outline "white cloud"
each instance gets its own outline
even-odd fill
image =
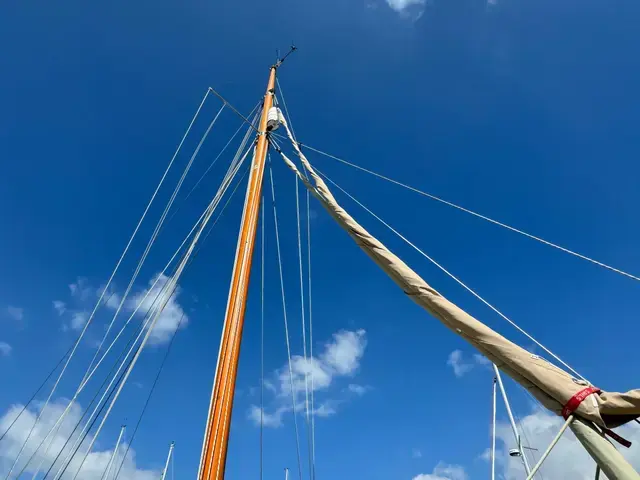
[[[38,412],[28,408],[18,419],[3,440],[3,447],[0,451],[0,474],[5,477],[36,419]],[[44,410],[41,418],[28,441],[24,452],[21,457],[25,459],[18,464],[18,471],[24,466],[24,462],[32,455],[68,404],[69,402],[61,399],[48,405]],[[51,464],[71,434],[76,423],[80,421],[82,414],[82,409],[79,404],[74,403],[53,440],[51,447],[44,457],[44,465],[48,468]],[[112,454],[113,450],[100,450],[94,445],[94,450],[87,458],[78,477],[84,480],[100,480]],[[159,472],[138,468],[136,464],[135,451],[131,448],[124,462],[120,476],[121,480],[153,480],[159,478]],[[22,410],[23,405],[12,405],[0,419],[0,431],[5,431]],[[34,473],[37,466],[43,458],[44,448],[38,454],[26,469],[26,473]],[[79,469],[82,455],[76,455],[68,468],[69,478]],[[59,468],[74,442],[70,441],[55,467],[54,473]],[[117,466],[121,463],[126,446],[121,446],[117,460]],[[79,451],[84,451],[91,439],[89,435]],[[38,409],[42,408],[42,404],[38,404]]]
[[[561,478],[565,480],[593,480],[595,473],[595,463],[570,430],[568,429],[542,466],[542,473],[545,478]],[[563,419],[545,410],[537,408],[531,413],[520,420],[524,434],[525,446],[536,448],[538,452],[525,451],[531,465],[535,464],[540,455],[549,445],[564,423]],[[508,456],[508,450],[516,447],[511,428],[508,423],[499,423],[496,428],[497,438],[501,445],[496,454],[497,465],[503,469],[503,475],[506,480],[514,480],[523,478],[524,470],[520,459]],[[636,470],[640,469],[640,449],[636,448],[640,440],[640,430],[634,425],[626,425],[615,431],[635,444],[629,449],[623,448],[619,449]],[[533,442],[527,446],[526,439]]]
[[[76,298],[82,301],[89,299],[93,291],[93,290],[88,284],[87,278],[79,277],[76,282],[69,285],[70,292],[72,297]]]
[[[465,360],[463,352],[460,350],[455,350],[450,353],[447,361],[447,365],[451,366],[456,377],[460,378],[473,369],[476,365],[485,366],[490,365],[490,361],[482,355],[475,353],[470,361]]]
[[[189,319],[185,312],[177,300],[177,298],[182,290],[178,287],[170,298],[158,319],[149,338],[149,344],[157,345],[168,342],[180,323],[180,328],[186,328]],[[128,310],[133,311],[140,303],[140,308],[138,312],[141,316],[146,314],[149,310],[153,311],[163,304],[164,296],[162,290],[170,278],[163,274],[159,274],[149,282],[149,288],[142,291],[135,295],[125,303]],[[144,298],[148,291],[148,297]],[[157,283],[153,286],[157,278]]]
[[[370,390],[370,388],[366,386],[355,384],[349,384],[347,388],[349,392],[350,392],[356,395],[361,396],[365,394],[366,392]]]
[[[84,327],[89,317],[88,311],[93,310],[96,301],[100,298],[105,287],[96,288],[90,285],[85,278],[79,277],[77,281],[69,285],[72,301],[74,308],[69,308],[65,302],[58,300],[54,301],[53,305],[59,315],[68,314],[71,318],[62,325],[65,330],[78,330]],[[179,323],[182,329],[187,325],[189,319],[184,310],[177,300],[181,290],[178,286],[161,313],[149,338],[149,345],[159,345],[168,342]],[[132,293],[123,304],[120,314],[127,317],[140,305],[137,311],[139,317],[146,316],[150,309],[156,310],[162,303],[164,299],[159,297],[170,278],[165,275],[159,273],[149,283],[148,288]],[[103,304],[112,311],[116,311],[122,301],[122,295],[111,287],[103,296]]]
[[[284,414],[291,410],[285,406],[278,407],[274,412],[270,414],[264,411],[259,406],[251,405],[248,416],[256,425],[260,425],[261,419],[264,426],[267,427],[277,428],[283,425],[282,418]]]
[[[414,448],[411,453],[412,458],[416,459],[421,458],[423,457],[422,453],[420,449]]]
[[[59,300],[55,300],[54,302],[53,300],[53,306],[54,308],[60,316],[64,314],[67,310],[65,302]]]
[[[5,342],[1,341],[0,342],[0,356],[4,356],[6,357],[11,355],[13,349],[12,346]]]
[[[491,459],[491,450],[490,448],[486,448],[478,457],[480,459],[489,462]]]
[[[318,407],[313,410],[313,412],[312,412],[314,416],[323,417],[328,417],[333,415],[337,413],[336,409],[332,406],[331,402],[325,402]]]
[[[463,354],[461,350],[456,350],[451,352],[449,356],[447,361],[447,365],[452,366],[453,370],[456,377],[461,377],[468,372],[473,368],[473,364],[465,363],[463,359]]]
[[[73,330],[81,330],[86,324],[89,317],[89,313],[82,311],[76,311],[78,312],[73,312],[69,326]]]
[[[487,366],[491,364],[490,360],[483,355],[477,353],[473,355],[473,358],[476,364],[484,366]]]
[[[8,315],[13,319],[17,321],[22,321],[24,317],[24,309],[19,307],[12,306],[8,306],[6,309]]]
[[[421,474],[414,477],[413,480],[467,480],[468,477],[463,467],[458,465],[451,465],[440,463],[432,470],[434,471],[430,474]]]
[[[341,331],[333,335],[333,342],[326,344],[325,351],[321,357],[327,365],[334,368],[339,375],[351,375],[359,366],[359,362],[366,346],[365,331],[361,329],[355,332],[351,331]]]
[[[421,12],[426,3],[426,0],[386,0],[387,4],[394,10],[398,12],[405,12],[409,9],[414,8],[419,8]]]
[[[365,330],[349,331],[343,330],[333,335],[332,341],[325,344],[324,350],[317,358],[311,357],[292,356],[290,373],[288,363],[273,373],[273,381],[265,380],[265,387],[274,394],[273,405],[269,412],[264,412],[265,426],[281,426],[283,414],[293,411],[291,397],[292,385],[298,413],[305,410],[305,397],[306,391],[320,392],[328,390],[337,378],[344,377],[352,377],[357,373],[367,343]],[[337,401],[326,401],[319,403],[312,413],[317,416],[324,417],[336,414]],[[260,421],[260,408],[254,405],[249,409],[248,418],[258,425]],[[351,383],[346,390],[359,396],[364,394],[368,388]],[[313,375],[313,385],[311,385],[311,375]]]

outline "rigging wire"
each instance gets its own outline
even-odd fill
[[[640,281],[640,277],[629,273],[554,243],[514,227],[491,218],[443,199],[411,186],[348,161],[315,148],[308,145],[299,143],[300,146],[332,159],[366,173],[414,192],[431,199],[459,210],[476,217],[536,241],[559,250],[576,257],[634,280]],[[284,138],[281,134],[274,133],[277,137]]]
[[[91,369],[105,342],[131,290],[148,255],[158,236],[166,218],[199,152],[210,132],[225,108],[224,103],[216,115],[210,123],[207,129],[201,138],[198,144],[185,168],[181,177],[174,190],[172,195],[169,200],[162,215],[159,220],[133,275],[126,289],[101,342],[93,357],[85,374],[85,379],[87,374]]]
[[[308,272],[309,318],[309,360],[307,359],[306,350],[304,311],[304,291],[302,261],[300,226],[300,208],[299,204],[298,179],[296,175],[296,203],[298,234],[298,254],[300,262],[300,270],[302,313],[302,320],[304,355],[305,363],[314,362],[313,351],[313,330],[312,315],[311,292],[311,250],[310,209],[310,200],[309,191],[305,189],[306,193],[307,247]],[[314,395],[315,387],[313,373],[315,369],[311,368],[311,391],[310,395],[311,401],[311,413],[309,416],[309,398],[307,378],[308,372],[305,371],[305,384],[307,424],[309,455],[310,469],[310,479],[315,479],[315,418]],[[280,151],[280,146],[274,138],[269,139],[275,147]]]
[[[214,396],[218,393],[219,377],[225,369],[231,368],[231,359],[239,345],[233,345],[231,355],[223,365],[220,365],[220,360],[223,356],[223,351],[226,356],[226,349],[231,339],[237,335],[240,327],[240,322],[235,322],[233,333],[229,331],[228,342],[224,341],[228,319],[226,318],[222,329],[214,380],[214,386],[212,393],[208,417],[212,417],[215,410],[214,405]],[[210,439],[210,422],[207,422],[201,455],[198,477],[200,476],[203,465],[206,445]],[[227,416],[221,424],[222,409],[218,409],[218,415],[213,423],[218,427],[222,426],[223,432],[227,429]],[[228,386],[223,390],[219,399],[222,405],[230,392],[232,382],[228,382]],[[213,434],[213,446],[217,445],[219,430],[217,427]],[[221,466],[222,456],[219,456],[216,468],[216,476],[219,476]],[[246,206],[249,198],[246,194],[241,223],[244,221],[244,216],[246,213]],[[212,469],[214,455],[210,455],[208,466],[210,474]],[[255,161],[256,149],[254,143],[253,154],[251,164],[253,167]],[[237,251],[234,260],[234,271],[237,264],[238,258]],[[241,246],[237,245],[237,250]]]
[[[62,454],[78,428],[82,423],[89,410],[108,381],[111,377],[116,368],[121,362],[126,349],[130,347],[135,338],[137,329],[130,338],[128,343],[122,351],[119,356],[113,364],[111,370],[105,377],[101,385],[97,390],[78,421],[76,422],[72,431],[68,436],[65,442],[48,469],[42,480],[47,478]],[[36,453],[42,445],[43,441],[38,447],[21,472],[17,476],[18,479],[26,468],[26,467]],[[99,407],[102,400],[102,398],[94,410],[89,417],[90,421],[92,419]],[[72,451],[75,447],[75,440],[72,449]],[[84,427],[80,434],[84,433]],[[64,461],[63,464],[67,461],[68,456]]]
[[[175,259],[179,251],[186,243],[190,235],[194,233],[198,226],[199,222],[205,218],[209,209],[215,210],[241,166],[250,152],[250,148],[240,159],[238,158],[240,154],[238,153],[232,162],[223,180],[220,188],[211,202],[209,206],[200,217],[170,261],[171,262]],[[125,324],[125,326],[130,322],[139,307],[144,301],[148,295],[155,287],[164,271],[163,271],[156,279],[136,308]],[[114,339],[103,355],[102,359],[98,362],[93,371],[88,378],[92,375],[108,353],[119,337],[119,333]]]
[[[199,142],[183,172],[181,177],[174,190],[172,195],[165,208],[143,253],[116,310],[96,351],[90,363],[78,388],[79,391],[86,384],[87,376],[91,370],[120,312],[123,307],[144,264],[160,232],[168,214],[201,148],[213,127],[224,110],[225,106],[224,103],[209,125]],[[54,436],[52,436],[44,450],[43,461],[52,445]],[[31,479],[34,480],[39,472],[41,466],[39,466]]]
[[[38,394],[44,387],[49,380],[64,361],[71,351],[74,345],[71,345],[65,354],[61,358],[54,368],[51,371],[25,404],[18,414],[9,425],[0,437],[0,442],[2,441],[11,429],[21,416],[27,409],[29,405],[33,402]]]
[[[310,200],[310,191],[306,189],[307,230],[307,234],[308,284],[308,306],[309,328],[309,335],[310,357],[313,362],[313,332],[312,309],[312,294],[311,271],[311,233]],[[312,480],[315,480],[315,418],[314,395],[315,386],[314,381],[314,369],[311,369],[311,409],[312,413],[311,420],[311,432],[312,440],[311,444],[312,454]]]
[[[533,337],[490,303],[450,272],[396,230],[381,218],[363,204],[319,170],[316,168],[314,169],[329,182],[341,191],[365,210],[390,230],[397,236],[423,256],[460,285],[510,324],[528,338],[577,376],[586,381],[586,379],[575,370]]]
[[[39,422],[44,411],[51,400],[66,370],[89,326],[91,324],[96,312],[101,305],[104,297],[129,249],[143,222],[179,152],[183,144],[198,116],[209,94],[209,89],[204,96],[198,108],[180,142],[174,154],[149,201],[141,217],[121,255],[94,308],[73,347],[71,352],[64,365],[55,383],[34,423],[30,429],[5,479],[8,479],[15,468],[35,428]]]
[[[282,102],[285,110],[285,114],[287,119],[288,124],[292,132],[292,135],[295,139],[296,137],[292,122],[291,121],[291,117],[288,110],[285,97],[278,77],[276,75],[276,79],[277,89],[281,98],[282,98]]]
[[[137,362],[144,347],[147,343],[151,333],[165,307],[174,294],[177,287],[177,283],[198,240],[211,215],[208,215],[205,219],[194,237],[190,246],[184,255],[175,274],[167,283],[163,289],[164,293],[163,297],[163,301],[154,313],[153,318],[149,325],[145,336],[139,345],[138,351],[136,352],[127,368],[124,372],[124,376],[115,394],[111,400],[108,408],[90,443],[77,471],[73,479],[77,478],[79,473],[94,445],[121,392],[133,368]]]
[[[76,443],[75,449],[62,468],[62,471],[57,473],[55,478],[61,479],[69,466],[75,455],[93,427],[104,409],[116,390],[123,382],[126,371],[126,369],[121,372],[117,382],[113,385],[110,388],[108,396],[102,404],[97,414],[90,423],[89,426],[81,437],[81,441]],[[128,360],[127,370],[130,365],[131,365],[135,358],[135,355]],[[138,345],[136,354],[141,351],[142,345]],[[81,463],[78,469],[78,473],[82,469],[83,463]],[[92,444],[96,437],[94,436]]]
[[[533,337],[472,289],[419,248],[372,211],[341,187],[323,173],[316,167],[315,169],[320,175],[350,198],[405,242],[437,267],[469,292],[510,324],[528,338],[581,379],[586,380],[583,376],[539,342]],[[279,148],[279,152],[285,161],[290,161]],[[300,151],[297,155],[302,155]]]
[[[165,361],[169,354],[167,350],[165,357],[151,389],[148,395],[129,442],[121,463],[113,480],[117,480],[119,476],[128,452],[132,445],[140,425],[145,414],[161,372]],[[200,252],[212,230],[220,219],[231,200],[234,196],[238,188],[249,171],[247,170],[237,183],[223,207],[201,242],[190,259],[185,270],[186,271]],[[179,326],[174,332],[169,345],[169,350],[173,342],[173,339],[179,330]]]
[[[185,252],[176,272],[163,287],[164,296],[162,304],[156,310],[147,330],[145,337],[141,341],[141,347],[145,346],[156,323],[162,312],[173,295],[177,287],[177,283],[185,268],[206,226],[209,222],[215,210],[215,207],[208,209],[204,218],[198,228],[189,247]],[[132,363],[128,366],[123,380],[110,403],[109,407],[98,428],[94,437],[90,443],[81,463],[80,468],[84,463],[92,448],[109,415],[142,351],[140,349],[135,355]],[[236,166],[231,165],[229,171],[233,174],[224,180],[221,185],[212,203],[217,201],[216,206],[228,188],[243,162],[239,161]],[[80,469],[73,478],[77,478]]]
[[[147,291],[134,310],[127,321],[123,326],[92,371],[87,378],[87,382],[81,387],[83,388],[101,364],[124,331],[127,326],[134,317],[149,295],[155,288],[159,281],[176,258],[191,236],[201,224],[207,216],[213,213],[216,209],[222,197],[227,190],[238,170],[246,158],[248,152],[242,158],[238,160],[238,154],[232,163],[227,174],[223,180],[219,190],[214,198],[195,224],[176,251],[163,270],[156,278],[153,284]],[[60,423],[69,410],[73,402],[79,393],[78,391],[69,404],[47,436],[43,441],[46,441],[47,438]],[[140,338],[142,331],[137,337]],[[131,354],[131,349],[127,355]]]
[[[214,166],[244,126],[243,122],[229,140],[210,164],[194,185],[181,202],[176,208],[167,222],[168,223],[173,219],[180,209],[190,197]],[[249,127],[242,141],[240,149],[243,150],[252,131]],[[254,113],[260,104],[258,103],[254,109],[248,115],[250,118]],[[253,116],[252,121],[255,122],[259,115],[259,112]]]
[[[299,185],[299,178],[295,176],[296,215],[297,225],[297,252],[299,263],[300,291],[301,301],[301,318],[302,328],[303,350],[303,357],[306,365],[309,365],[314,360],[307,357],[306,321],[304,296],[305,297],[304,279],[303,262],[300,214]],[[309,452],[308,456],[309,466],[309,475],[312,480],[312,445],[309,406],[309,376],[308,372],[309,368],[306,368],[304,373],[305,383],[305,400],[306,426],[308,441],[308,446]]]
[[[118,469],[112,480],[117,480],[132,444],[141,422],[147,409],[160,377],[170,353],[177,333],[180,328],[185,316],[184,311],[172,335],[162,360],[146,399],[130,440],[128,443]]]
[[[103,383],[92,400],[91,404],[100,392],[105,383],[111,378],[113,370],[118,367],[117,371],[90,415],[88,422],[84,425],[79,437],[75,440],[68,455],[63,461],[63,465],[70,463],[97,419],[104,408],[105,403],[111,398],[111,393],[117,384],[114,385],[115,378],[118,376],[129,356],[136,347],[137,343],[145,329],[149,325],[150,317],[155,311],[157,301],[162,298],[162,290],[156,296],[152,304],[145,314],[144,321],[132,333],[127,344],[121,352],[108,375],[104,379]],[[45,476],[45,479],[54,466],[58,458],[63,452],[67,444],[72,437],[72,435],[67,438],[64,446],[60,451]],[[54,476],[54,479],[63,477],[61,471],[64,468],[61,466]],[[74,432],[81,423],[88,409],[85,412],[74,428]]]
[[[295,392],[294,387],[292,362],[289,331],[287,317],[287,310],[285,296],[283,268],[282,263],[278,223],[277,216],[277,212],[274,182],[270,156],[268,164],[272,199],[274,220],[276,243],[277,255],[279,267],[280,283],[281,289],[284,321],[289,373],[293,416],[296,441],[297,462],[298,466],[299,479],[302,480],[302,472],[299,437],[297,419]]]
[[[261,223],[261,318],[261,385],[260,400],[261,404],[260,415],[260,451],[259,464],[260,480],[263,480],[264,463],[263,460],[263,448],[264,444],[263,440],[264,436],[264,322],[265,274],[265,219],[264,196],[262,196]]]
[[[126,429],[126,425],[123,425],[112,455],[102,475],[100,480],[108,480],[113,466],[113,463],[118,453],[121,441],[122,441]]]
[[[78,428],[82,423],[89,410],[96,400],[98,396],[116,369],[116,368],[123,360],[123,356],[127,348],[129,348],[133,342],[135,338],[137,330],[131,335],[126,347],[121,351],[120,355],[113,364],[111,370],[105,377],[102,383],[95,393],[90,402],[87,406],[79,420],[76,423],[71,433],[67,438],[64,444],[56,456],[54,460],[45,474],[42,480],[46,479],[62,454]],[[19,478],[26,468],[28,464],[44,442],[43,440],[25,466],[17,477]],[[90,421],[96,413],[102,400],[102,397],[89,417]],[[147,316],[155,304],[155,299],[154,302],[149,310],[148,309]],[[72,449],[75,447],[75,441]],[[81,434],[84,432],[84,427]],[[63,461],[66,462],[67,458]]]

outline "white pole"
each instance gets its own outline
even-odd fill
[[[289,469],[287,468],[283,469],[285,470],[285,480],[288,480],[289,474]]]
[[[165,465],[161,478],[161,480],[165,480],[168,471],[169,463],[171,459],[174,448],[174,442],[172,442],[170,446]]]
[[[124,424],[122,427],[113,452],[106,469],[101,478],[101,479],[108,480],[111,470],[112,466],[117,455],[122,438],[123,438],[126,427]]]
[[[609,440],[602,436],[591,423],[586,421],[579,417],[575,417],[575,420],[571,423],[570,428],[583,446],[601,469],[603,474],[610,480],[638,480],[640,477],[636,471]]]
[[[531,472],[530,468],[522,447],[521,442],[521,438],[516,425],[510,406],[506,393],[502,380],[501,375],[498,369],[494,363],[493,365],[494,371],[507,411],[517,445],[518,450],[524,466],[524,467],[528,477]]]
[[[491,480],[495,480],[495,469],[496,447],[496,412],[497,390],[497,386],[496,384],[497,380],[494,376],[493,383],[492,410],[492,433],[491,462]]]
[[[537,463],[532,471],[527,475],[527,480],[532,480],[534,476],[542,465],[551,452],[554,447],[559,441],[566,430],[572,423],[574,420],[574,416],[570,415],[560,430],[550,444]]]

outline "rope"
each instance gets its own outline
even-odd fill
[[[282,263],[276,203],[274,182],[270,158],[269,159],[269,171],[273,208],[275,231],[277,252],[279,268],[281,292],[282,296],[283,313],[285,332],[288,360],[288,364],[292,402],[292,407],[296,440],[296,447],[299,479],[302,480],[302,473],[299,436],[298,430],[297,419],[296,404],[293,377],[293,372],[291,356],[290,340],[287,317],[287,311],[285,295],[283,270]]]
[[[173,156],[144,211],[138,223],[116,265],[95,306],[78,338],[75,343],[69,356],[42,408],[24,441],[13,464],[4,480],[9,479],[23,452],[36,426],[39,422],[44,411],[48,405],[56,390],[65,372],[79,345],[94,317],[96,312],[102,303],[105,293],[112,282],[137,233],[158,193],[182,146],[201,110],[210,92],[207,91],[180,142]]]
[[[128,343],[112,366],[110,371],[105,377],[102,383],[95,393],[90,402],[87,406],[80,418],[76,423],[72,431],[67,438],[65,442],[48,469],[43,478],[43,480],[47,478],[62,454],[78,428],[82,423],[87,413],[98,397],[98,396],[115,370],[122,360],[125,351],[132,343],[135,337],[135,333],[130,338]],[[37,452],[44,442],[43,440],[25,465],[22,470],[17,476],[18,479],[22,473],[23,473],[36,452]],[[102,397],[88,418],[91,420],[100,406],[102,399]],[[79,435],[81,436],[89,421],[87,423]],[[72,451],[75,446],[75,441],[72,447]],[[67,461],[68,457],[64,460],[63,464]]]
[[[584,255],[514,227],[491,218],[448,201],[383,175],[322,151],[309,146],[300,144],[307,149],[335,160],[349,166],[414,192],[431,199],[459,210],[496,225],[504,228],[574,256],[634,280],[640,281],[640,277],[616,268]]]
[[[310,193],[306,189],[307,230],[307,234],[308,284],[309,335],[310,357],[313,361],[313,331],[312,310],[311,265],[311,235],[310,212]],[[312,452],[311,456],[312,460],[312,480],[315,480],[315,424],[314,401],[314,391],[315,387],[314,382],[314,370],[311,368],[311,409],[312,413],[311,420],[311,431],[312,439],[311,444]]]
[[[141,343],[142,348],[145,346],[158,319],[177,288],[177,283],[192,255],[196,245],[206,226],[209,222],[214,212],[215,208],[209,208],[204,218],[198,228],[189,247],[185,253],[178,267],[176,272],[167,283],[163,286],[164,300],[160,307],[154,312],[154,316],[147,329],[146,334]],[[141,353],[140,349],[135,355],[133,361],[126,371],[125,376],[109,406],[107,412],[97,430],[95,435],[86,452],[74,479],[78,476],[80,469],[84,463],[108,417]],[[225,177],[212,203],[216,201],[216,207],[223,194],[228,188],[241,165],[243,161],[239,161],[234,167],[233,163],[228,171],[233,173]]]
[[[329,182],[341,191],[385,226],[406,243],[455,281],[475,297],[496,313],[529,339],[560,363],[581,379],[587,380],[570,366],[539,342],[533,337],[490,303],[423,251],[363,204],[316,168],[314,169]]]
[[[180,322],[174,332],[169,344],[168,350],[165,354],[165,358],[155,379],[146,401],[126,450],[123,459],[113,480],[117,480],[124,463],[127,454],[132,444],[145,413],[158,380],[166,359],[169,355],[169,351],[182,321],[182,316]],[[221,218],[224,212],[237,190],[243,179],[248,172],[246,170],[243,175],[232,191],[232,192],[205,236],[198,246],[186,267],[188,268],[193,261],[197,256],[202,248],[213,228]]]
[[[156,297],[145,315],[145,319],[138,328],[134,330],[127,344],[116,361],[113,365],[111,370],[96,393],[91,403],[93,402],[111,376],[116,366],[118,367],[109,384],[106,388],[102,396],[89,416],[89,421],[85,424],[78,437],[74,442],[69,453],[64,459],[63,464],[54,475],[54,479],[62,477],[64,465],[68,466],[77,452],[90,430],[105,407],[106,403],[111,397],[118,383],[114,383],[125,364],[130,365],[132,360],[127,360],[129,356],[134,350],[138,341],[148,325],[152,313],[155,312],[156,302],[161,298],[162,290]],[[54,467],[57,460],[72,437],[73,433],[67,439],[64,446],[60,451],[51,465],[44,478],[47,478],[49,474]],[[81,418],[75,425],[74,432],[81,423],[87,411],[86,409]],[[62,419],[66,412],[63,412]]]
[[[218,154],[191,189],[172,214],[167,223],[169,223],[197,188],[216,163],[244,126],[243,122]],[[240,150],[244,150],[250,134],[252,132],[250,128],[248,128],[239,148]],[[251,116],[257,108],[259,104],[248,114]],[[258,113],[252,118],[254,123],[258,117],[259,113]]]
[[[222,357],[223,347],[226,329],[226,319],[221,332],[221,338],[219,344],[219,351],[217,356],[217,360],[214,377],[214,385],[211,393],[209,410],[207,415],[210,419],[214,413],[214,402],[217,398],[216,396],[219,377],[220,372],[224,369],[225,365],[220,366],[220,360]],[[198,477],[200,477],[204,467],[205,469],[204,461],[207,447],[211,433],[211,422],[206,422],[205,431],[202,444],[201,455],[199,464]],[[234,270],[237,264],[238,255],[236,254],[234,258]],[[211,457],[208,464],[207,468],[211,469],[213,457]],[[214,445],[217,438],[218,430],[214,431]],[[243,209],[243,218],[244,220],[245,209]],[[247,199],[245,196],[245,208]],[[255,147],[254,149],[254,159],[255,157]],[[219,422],[219,417],[215,421]]]
[[[130,449],[141,422],[145,414],[162,372],[174,342],[175,337],[183,321],[185,314],[183,313],[176,328],[173,333],[155,378],[137,422],[131,438],[128,444],[119,467],[113,480],[117,480],[119,476],[127,455]]]
[[[78,476],[82,467],[112,410],[114,405],[122,391],[124,386],[140,356],[144,347],[147,343],[152,331],[165,307],[173,295],[177,287],[177,283],[206,225],[210,219],[213,212],[210,212],[203,221],[193,239],[189,248],[185,253],[181,262],[176,272],[163,288],[164,294],[164,298],[162,304],[156,310],[152,320],[147,328],[145,336],[139,346],[139,348],[128,367],[124,373],[124,377],[111,401],[109,406],[87,450],[73,479],[75,480]]]
[[[102,404],[98,413],[88,425],[88,428],[84,432],[72,453],[67,458],[66,462],[57,473],[55,478],[61,479],[63,474],[65,473],[73,458],[88,435],[88,434],[95,424],[100,415],[106,406],[109,399],[111,399],[117,387],[122,384],[125,373],[124,370],[120,375],[117,382],[112,386],[110,386],[109,394],[106,399]],[[130,366],[135,357],[132,357],[128,362],[128,366]],[[141,347],[138,345],[138,353]],[[82,468],[82,464],[81,464],[78,471]]]
[[[213,228],[220,219],[226,208],[236,192],[244,177],[246,176],[247,172],[245,172],[242,178],[236,185],[220,212],[191,258],[187,268],[197,256],[202,248]],[[160,370],[157,375],[151,390],[143,408],[124,456],[116,475],[113,480],[117,480],[124,463],[124,460],[134,439],[146,410],[159,377]],[[168,348],[170,348],[179,326],[174,332]],[[165,360],[169,353],[167,351],[165,355]]]
[[[100,480],[108,480],[114,461],[117,455],[122,438],[126,427],[123,426],[120,434],[117,440],[113,453],[107,466]]]
[[[260,462],[259,466],[260,476],[260,480],[263,480],[264,462],[263,450],[264,426],[264,318],[265,266],[265,220],[264,195],[261,202],[263,206],[261,213],[261,383],[260,402],[261,406],[260,417]]]
[[[214,212],[220,201],[226,192],[237,172],[251,150],[248,150],[240,161],[232,164],[223,181],[220,188],[212,201],[199,218],[176,251],[171,259],[161,273],[162,276],[169,266],[177,256],[179,252],[184,246],[190,237],[196,230],[201,221],[208,215],[209,211]],[[147,297],[159,281],[160,274],[145,295],[140,301],[119,333],[114,339],[103,355],[101,359],[96,365],[91,373],[87,378],[85,385],[100,365],[118,339],[123,330],[133,318]]]
[[[292,132],[293,137],[296,138],[294,129],[291,121],[291,117],[288,110],[283,90],[279,81],[279,79],[276,75],[276,79],[277,89],[282,99],[283,104],[288,124]]]
[[[62,357],[56,365],[50,372],[45,379],[40,385],[23,407],[7,428],[0,437],[0,443],[4,439],[7,434],[20,417],[27,409],[28,405],[31,404],[38,394],[43,388],[58,368],[64,361],[71,351],[73,344]]]
[[[55,465],[75,433],[77,429],[82,423],[86,415],[107,382],[123,359],[123,356],[127,348],[131,346],[139,330],[135,330],[132,335],[131,335],[127,344],[113,364],[110,371],[105,377],[102,383],[95,393],[87,407],[84,411],[80,418],[76,423],[71,433],[67,438],[63,446],[58,453],[45,474],[43,480],[47,478],[49,474]],[[26,468],[28,464],[36,453],[40,448],[46,439],[43,440],[36,449],[23,469],[17,476],[19,478]],[[99,407],[102,401],[102,397],[89,417],[90,421],[92,419]],[[148,314],[155,304],[156,299],[147,313]],[[81,432],[82,434],[87,426],[86,423]],[[68,457],[66,457],[63,463],[67,461]],[[72,449],[75,447],[75,441]],[[143,328],[142,324],[139,328]]]
[[[307,355],[306,327],[305,308],[304,295],[305,297],[303,263],[300,214],[299,187],[299,181],[296,175],[295,179],[296,212],[297,228],[297,252],[299,263],[300,293],[301,301],[301,318],[302,328],[303,350],[303,356],[306,366],[310,365]],[[305,375],[305,397],[306,427],[307,431],[309,455],[308,454],[309,468],[309,473],[311,480],[313,467],[312,460],[312,445],[309,408],[309,381],[308,368],[305,368],[304,377]]]
[[[224,103],[214,118],[201,138],[188,163],[168,202],[162,215],[158,222],[132,277],[100,344],[93,357],[85,374],[85,378],[100,352],[104,343],[106,340],[117,317],[121,310],[130,292],[149,253],[157,238],[167,216],[180,190],[182,185],[192,166],[195,159],[208,135],[225,108]]]
[[[227,173],[216,195],[207,208],[196,222],[174,254],[162,271],[140,301],[130,316],[105,352],[100,360],[95,366],[93,370],[88,376],[86,381],[79,390],[69,404],[45,439],[50,435],[53,430],[57,427],[68,412],[73,402],[90,379],[99,367],[131,321],[134,317],[149,295],[154,289],[160,279],[166,272],[169,267],[174,261],[193,233],[206,222],[206,218],[210,216],[216,209],[222,197],[227,190],[238,170],[246,158],[246,154],[238,161],[234,160]],[[136,340],[140,338],[141,332]],[[131,349],[127,355],[131,354]]]

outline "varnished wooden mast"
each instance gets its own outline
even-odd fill
[[[236,256],[231,283],[215,380],[204,441],[198,480],[222,480],[224,475],[239,356],[246,304],[247,293],[255,241],[266,157],[268,149],[267,129],[268,113],[273,105],[276,71],[280,62],[271,68],[266,94],[264,99],[254,159],[253,159],[237,246]]]

